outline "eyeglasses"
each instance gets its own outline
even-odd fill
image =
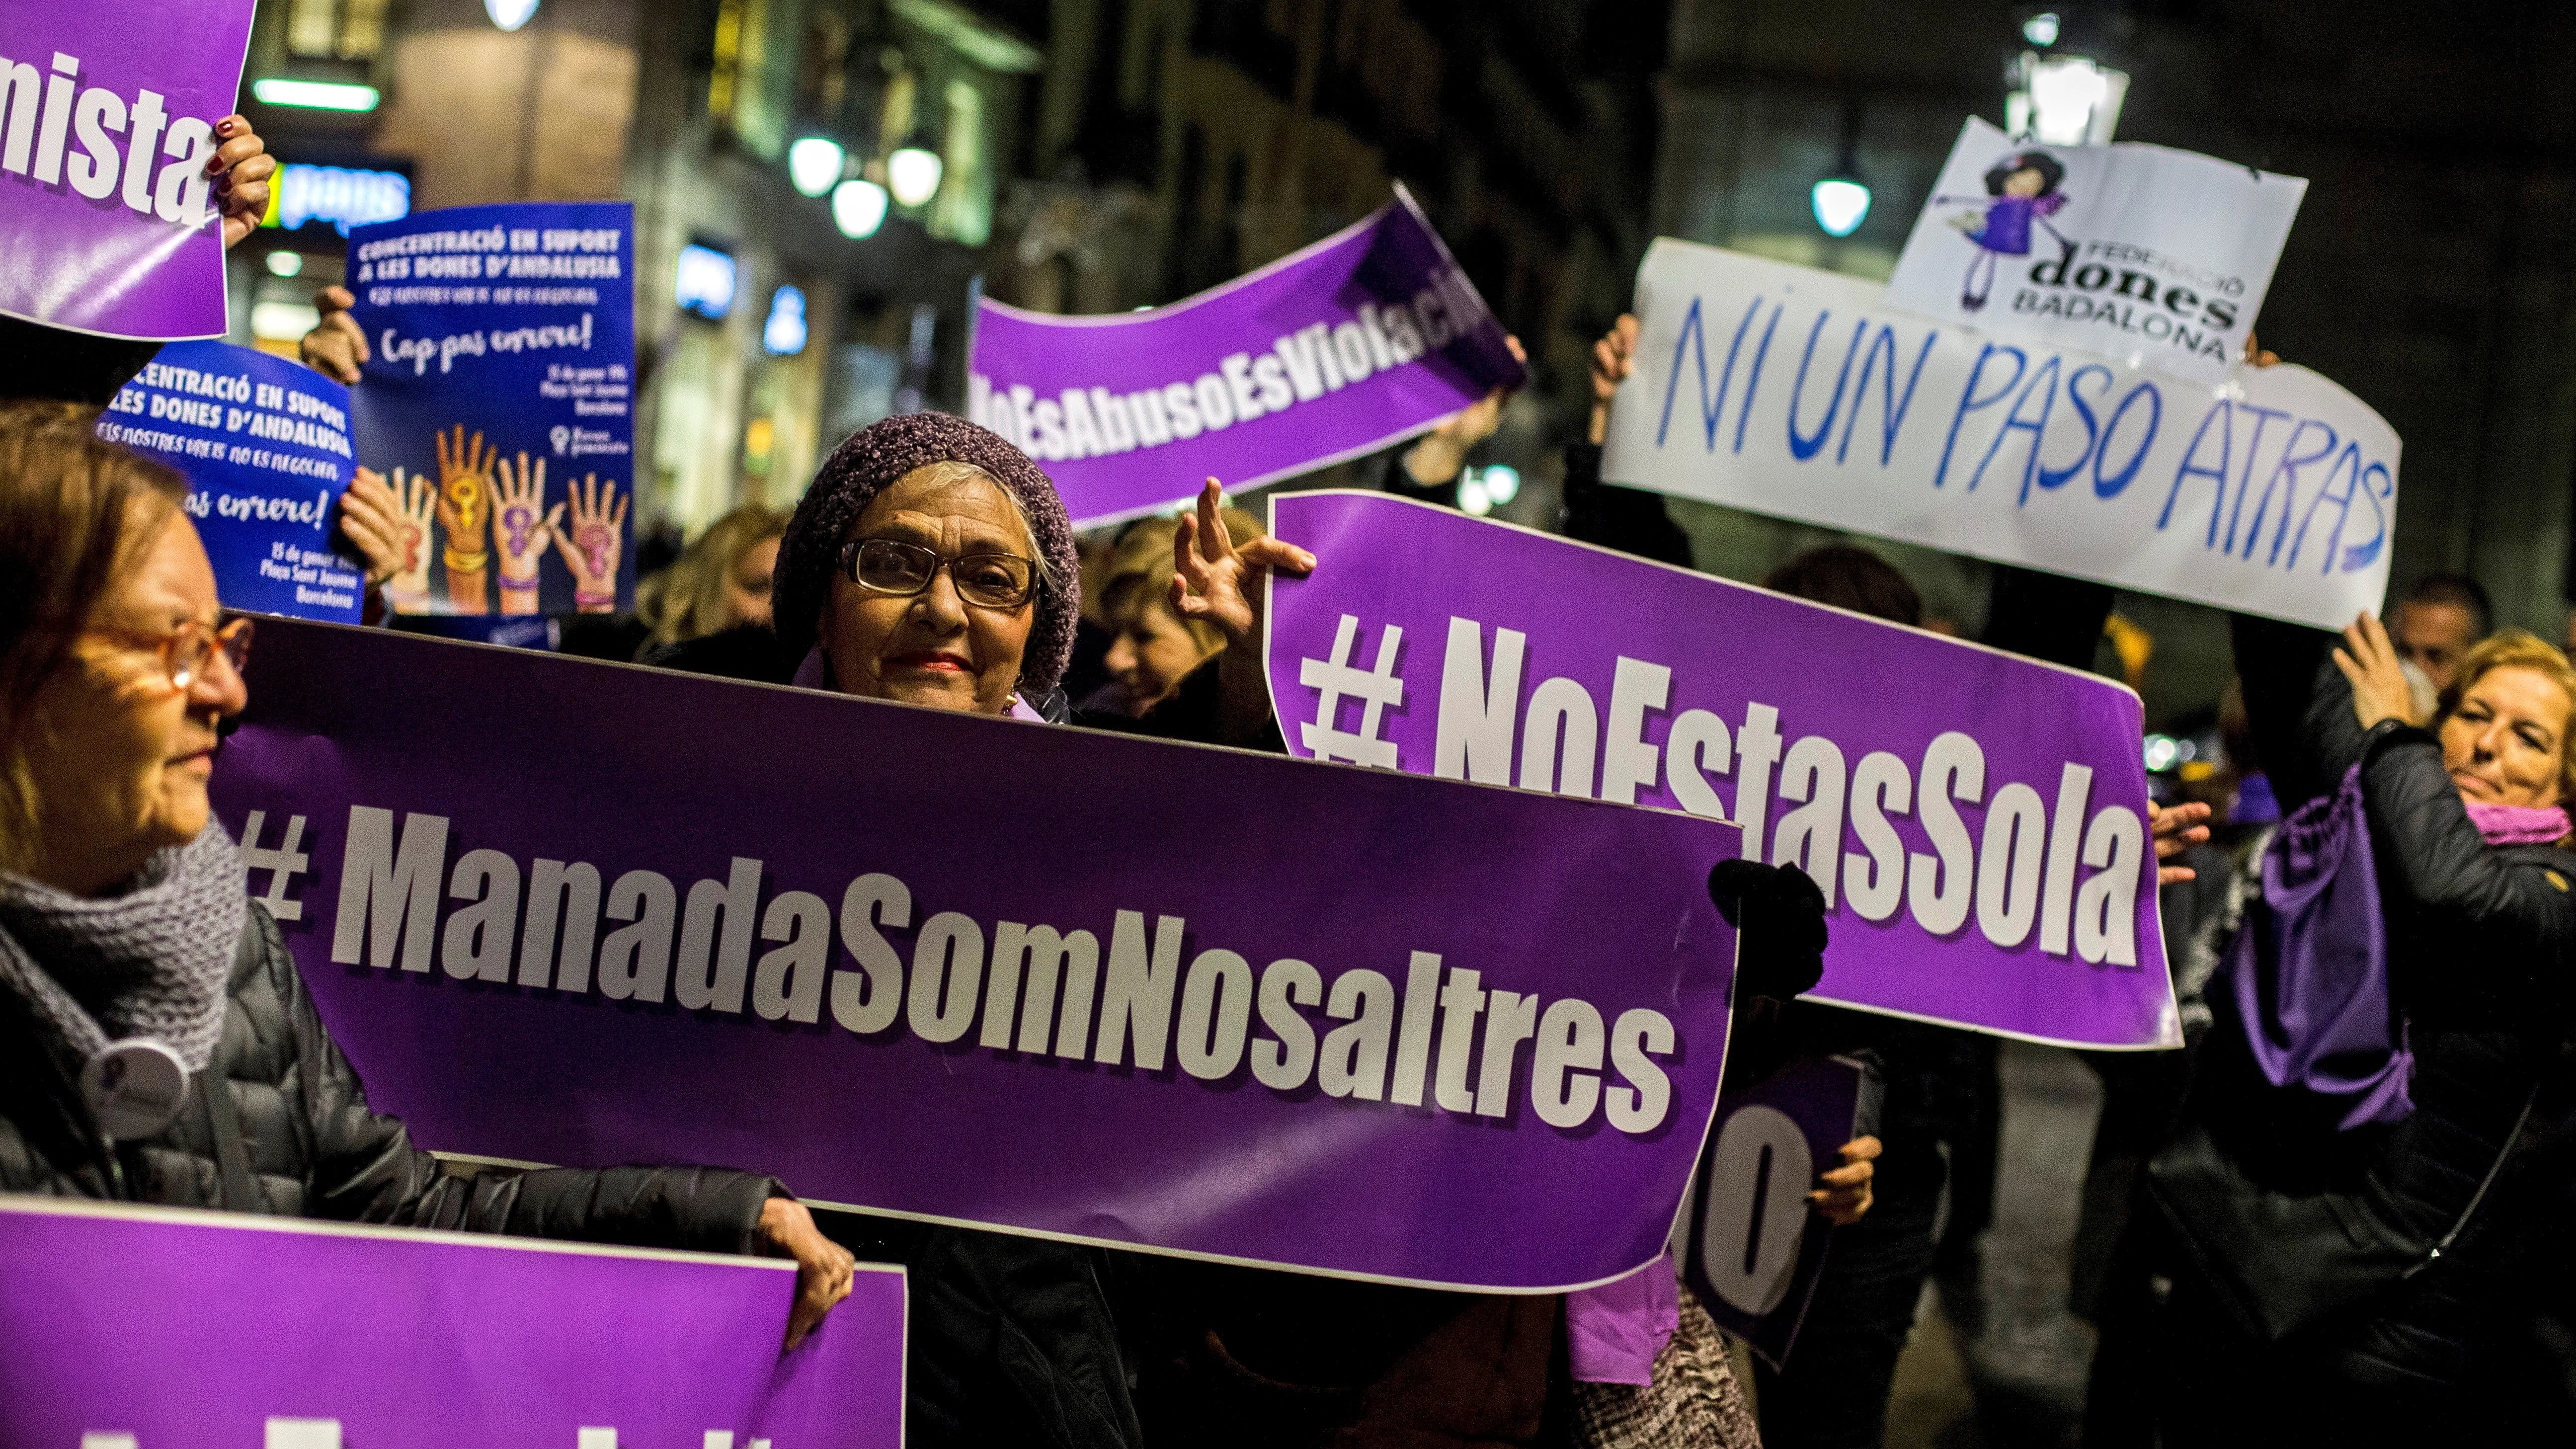
[[[943,567],[949,571],[961,600],[975,606],[999,610],[1017,609],[1033,596],[1037,580],[1034,560],[1006,553],[971,553],[950,558],[924,546],[888,539],[862,539],[843,544],[838,557],[838,570],[864,589],[906,598],[924,593]]]
[[[245,670],[254,632],[254,620],[240,616],[217,627],[191,618],[167,633],[107,628],[86,631],[148,645],[159,654],[173,688],[187,690],[203,674],[217,652],[223,654],[237,674]]]

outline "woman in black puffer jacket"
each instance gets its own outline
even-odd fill
[[[206,799],[221,720],[244,707],[248,620],[223,623],[210,564],[184,511],[178,475],[94,439],[95,412],[65,403],[0,405],[0,1191],[792,1257],[801,1267],[790,1345],[847,1291],[853,1263],[772,1178],[710,1169],[623,1168],[458,1178],[411,1144],[401,1121],[371,1111],[355,1072],[321,1024],[273,919],[247,896],[244,864]]]
[[[2558,1111],[2576,961],[2576,865],[2562,808],[2576,782],[2576,674],[2556,649],[2515,630],[2472,651],[2428,729],[2409,722],[2408,689],[2383,629],[2364,614],[2330,658],[2325,635],[2245,618],[2237,622],[2238,660],[2261,750],[2286,810],[2331,793],[2355,766],[2384,926],[2388,1007],[2386,1075],[2406,1096],[2350,1101],[2266,1073],[2254,1044],[2316,1031],[2295,1016],[2295,988],[2266,984],[2260,1022],[2248,1023],[2235,990],[2212,991],[2219,1018],[2203,1051],[2186,1130],[2149,1168],[2153,1194],[2170,1228],[2171,1295],[2159,1346],[2175,1394],[2166,1406],[2165,1444],[2450,1442],[2471,1409],[2459,1393],[2510,1265],[2497,1253],[2496,1204],[2515,1192],[2516,1145]],[[2369,1063],[2350,1057],[2317,1064],[2349,1081]],[[2240,952],[2231,971],[2256,969]]]

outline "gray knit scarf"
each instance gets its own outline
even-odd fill
[[[247,873],[233,842],[220,823],[211,819],[195,841],[155,853],[122,892],[98,899],[80,898],[23,877],[0,872],[0,985],[18,994],[84,1063],[114,1041],[147,1036],[171,1046],[192,1073],[206,1070],[219,1039],[227,1002],[226,985],[247,914]]]

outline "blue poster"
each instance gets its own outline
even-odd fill
[[[97,434],[177,468],[191,485],[183,506],[196,525],[213,564],[222,601],[228,608],[343,623],[359,623],[365,582],[359,567],[334,552],[337,501],[350,476],[349,391],[331,379],[284,358],[215,341],[170,343],[107,405]]]
[[[425,543],[386,587],[388,603],[402,613],[527,615],[615,611],[633,599],[631,530],[633,362],[632,207],[625,203],[500,204],[426,212],[351,231],[349,284],[370,354],[352,402],[358,462],[382,474]]]

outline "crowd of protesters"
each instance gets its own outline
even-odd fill
[[[1342,1281],[806,1208],[756,1164],[470,1172],[444,1164],[377,1111],[323,1024],[206,793],[225,722],[246,707],[252,621],[226,615],[175,473],[95,438],[95,412],[150,351],[11,323],[0,453],[0,1190],[793,1257],[801,1272],[789,1347],[844,1295],[859,1257],[910,1270],[908,1431],[919,1444],[1875,1446],[1926,1281],[1982,1224],[1996,1174],[1997,1070],[1990,1037],[1801,1001],[1832,946],[1825,897],[1794,868],[1727,862],[1709,889],[1743,936],[1728,1089],[1816,1054],[1867,1059],[1886,1085],[1878,1132],[1847,1143],[1807,1196],[1835,1237],[1792,1355],[1744,1383],[1724,1335],[1664,1262],[1605,1287],[1561,1296],[1475,1296]],[[2156,812],[2169,945],[2188,1043],[2182,1052],[2098,1057],[2106,1094],[2079,1239],[2076,1305],[2102,1329],[2084,1433],[2093,1444],[2462,1442],[2523,1412],[2564,1412],[2576,1333],[2576,1261],[2553,1231],[2576,1195],[2576,1136],[2567,1118],[2576,867],[2565,804],[2576,784],[2576,673],[2559,647],[2492,622],[2474,582],[2437,576],[2335,636],[2241,616],[2221,721],[2228,786]],[[1330,566],[1229,508],[1211,479],[1190,510],[1079,538],[1046,472],[999,435],[950,416],[888,417],[839,443],[791,512],[740,508],[642,583],[634,615],[584,636],[585,651],[650,665],[965,712],[1278,750],[1260,653],[1263,577]],[[1637,339],[1625,317],[1593,349],[1590,425],[1565,451],[1564,533],[1684,567],[1693,548],[1659,497],[1603,484],[1599,450]],[[2088,668],[2112,603],[2105,585],[1999,570],[1983,642]],[[1864,546],[1806,552],[1761,580],[1770,589],[1911,627],[1925,623],[1915,585]],[[1504,406],[1498,393],[1383,461],[1388,490],[1444,503]],[[404,553],[394,486],[362,470],[341,504],[344,544],[382,586]],[[270,162],[238,116],[210,161],[230,238],[264,203]],[[305,354],[351,383],[365,348],[336,295]]]

